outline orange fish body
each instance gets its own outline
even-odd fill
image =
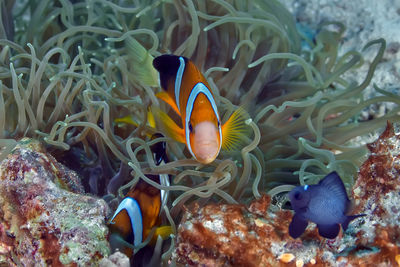
[[[186,58],[173,55],[163,55],[154,59],[153,65],[159,73],[160,85],[165,90],[157,94],[158,97],[168,103],[181,118],[183,128],[178,126],[165,114],[156,109],[159,124],[163,125],[164,132],[169,136],[180,142],[185,143],[192,156],[198,161],[205,164],[212,162],[219,154],[221,147],[227,147],[233,144],[241,130],[237,123],[240,116],[240,112],[235,112],[227,122],[222,126],[214,96],[206,79],[194,64],[193,62]]]
[[[142,241],[146,239],[153,227],[159,224],[159,216],[161,209],[161,201],[160,190],[142,181],[140,181],[137,185],[128,192],[127,195],[119,205],[111,221],[110,228],[110,232],[118,235],[123,238],[126,242],[135,246],[139,245]],[[132,248],[124,246],[118,248],[124,253],[130,257],[132,256],[133,252]]]
[[[130,257],[133,255],[133,246],[137,246],[147,238],[153,227],[160,225],[160,217],[161,207],[166,204],[167,194],[164,190],[160,190],[148,184],[141,179],[136,186],[132,187],[125,197],[121,202],[110,221],[109,227],[111,234],[110,242],[113,250],[118,249]],[[157,166],[166,160],[165,149],[165,143],[161,142],[154,145],[159,150],[155,153],[155,159]],[[153,180],[163,185],[169,186],[169,178],[167,174],[155,176],[148,176]],[[167,226],[157,228],[155,236],[160,235],[164,238],[171,233],[171,228]]]

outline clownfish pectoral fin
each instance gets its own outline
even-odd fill
[[[157,97],[165,102],[171,106],[176,113],[180,116],[181,116],[180,112],[176,103],[175,102],[166,91],[162,91],[156,94]]]
[[[140,125],[135,121],[134,121],[130,115],[127,116],[123,117],[114,119],[114,122],[117,123],[124,123],[133,125],[137,127]]]
[[[156,107],[152,106],[151,111],[154,116],[157,128],[161,130],[165,135],[181,143],[185,143],[186,141],[185,136],[184,129],[180,128],[167,114],[160,109]]]
[[[239,107],[238,109],[234,111],[226,123],[222,127],[222,149],[227,150],[233,150],[238,148],[242,142],[244,137],[249,129],[245,123],[245,120],[248,119],[248,114],[243,108]]]
[[[166,239],[173,233],[172,228],[171,226],[159,226],[161,227],[157,227],[152,238],[150,242],[150,244],[155,244],[157,240],[158,236],[159,236],[164,240]]]
[[[131,37],[126,38],[126,43],[131,61],[132,61],[132,66],[134,66],[133,75],[141,82],[146,85],[155,87],[158,86],[158,72],[153,66],[153,62],[154,58],[150,54],[138,41]]]

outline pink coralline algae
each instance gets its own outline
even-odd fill
[[[107,206],[104,201],[90,196],[83,195],[83,188],[77,175],[72,171],[64,167],[45,151],[39,143],[31,139],[22,139],[7,158],[2,161],[0,167],[0,263],[10,266],[85,266],[96,265],[100,259],[109,255],[110,251],[107,239],[108,230],[105,224],[105,218],[107,211]]]
[[[186,212],[178,228],[176,249],[173,254],[173,259],[179,264],[190,266],[342,266],[400,266],[400,137],[394,133],[393,126],[389,122],[387,128],[375,142],[367,145],[370,151],[369,157],[361,167],[358,177],[352,191],[352,197],[354,204],[353,212],[367,214],[350,223],[346,233],[341,232],[336,239],[325,239],[319,236],[318,231],[314,223],[310,223],[304,234],[300,238],[294,239],[289,236],[288,227],[294,212],[287,210],[278,210],[270,206],[270,198],[266,196],[256,200],[247,207],[243,205],[213,204],[202,207],[195,206]]]

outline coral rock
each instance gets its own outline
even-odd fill
[[[31,139],[22,139],[7,158],[0,163],[0,261],[11,266],[86,266],[97,264],[100,259],[108,255],[110,251],[107,239],[108,230],[104,222],[107,211],[107,206],[103,200],[80,194],[83,193],[83,188],[76,174],[60,164],[41,147],[39,143]]]
[[[377,262],[383,262],[391,266],[396,266],[398,261],[395,257],[400,254],[400,135],[396,135],[392,124],[388,122],[386,129],[375,142],[367,145],[370,152],[369,158],[363,164],[360,169],[359,175],[353,190],[353,197],[357,205],[357,210],[366,214],[365,222],[361,227],[358,238],[357,246],[367,248],[373,251],[379,250],[379,252],[364,255],[363,260],[358,263],[362,264],[373,264]]]
[[[264,196],[250,204],[249,209],[242,205],[211,204],[201,208],[197,206],[186,212],[178,228],[176,249],[173,254],[173,259],[178,263],[191,266],[369,266],[379,263],[383,266],[398,266],[400,259],[400,136],[395,134],[392,126],[389,122],[387,128],[376,142],[368,145],[370,152],[369,157],[361,167],[357,181],[353,188],[353,196],[355,204],[354,214],[363,213],[367,216],[358,218],[350,223],[346,233],[341,233],[336,239],[325,239],[319,236],[318,231],[314,223],[310,223],[305,232],[300,238],[294,239],[288,235],[288,226],[294,213],[290,211],[268,209],[271,201],[268,196]]]
[[[102,267],[129,267],[130,265],[130,261],[128,257],[124,254],[118,251],[116,252],[108,257],[109,258],[104,258],[100,261],[99,266]]]
[[[251,205],[251,211],[242,205],[208,205],[202,208],[196,207],[190,212],[186,213],[178,229],[178,233],[176,249],[173,257],[177,262],[190,265],[202,266],[269,266],[271,258],[275,259],[270,250],[271,241],[279,239],[282,232],[278,229],[274,229],[272,219],[259,215],[260,211],[265,211],[268,206],[270,201],[268,196],[263,196],[259,201],[255,202]]]

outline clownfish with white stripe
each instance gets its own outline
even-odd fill
[[[141,179],[135,186],[130,189],[126,196],[121,202],[110,221],[109,225],[110,233],[110,244],[113,251],[118,249],[129,257],[133,256],[133,247],[137,246],[147,238],[153,228],[160,225],[160,214],[164,205],[166,205],[168,194],[166,191],[158,189],[148,184]],[[166,146],[165,142],[159,142],[151,147],[156,165],[165,164],[168,160],[166,154]],[[172,232],[171,226],[160,226],[156,228],[152,241],[154,242],[159,235],[165,240]],[[166,174],[148,176],[148,177],[164,186],[170,186],[169,176]],[[152,139],[163,136],[160,134],[155,134]]]
[[[247,130],[244,124],[246,117],[244,110],[240,108],[236,110],[223,125],[221,121],[214,96],[206,79],[192,61],[182,56],[170,55],[166,54],[158,57],[153,60],[153,66],[159,73],[159,79],[160,85],[164,90],[155,95],[171,106],[181,119],[183,127],[179,127],[168,115],[156,107],[152,107],[151,110],[156,120],[157,128],[161,128],[161,131],[178,142],[185,143],[192,156],[200,163],[207,164],[215,160],[219,153],[221,148],[228,150],[235,148]]]

